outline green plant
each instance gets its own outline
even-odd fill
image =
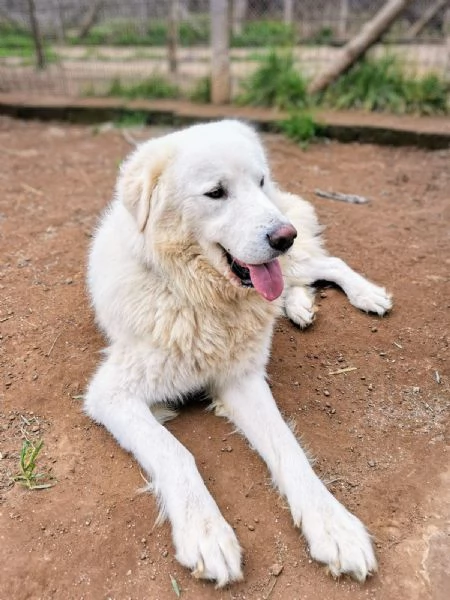
[[[28,439],[26,439],[23,444],[20,456],[20,472],[12,479],[31,490],[46,489],[51,487],[55,484],[50,482],[53,478],[52,476],[47,473],[35,473],[37,458],[43,446],[43,440],[39,441],[36,445]],[[38,482],[44,480],[42,483]]]
[[[146,113],[138,111],[132,111],[121,114],[113,123],[116,128],[124,128],[141,127],[147,124],[147,117]]]
[[[136,83],[124,84],[119,78],[114,79],[106,93],[107,96],[125,97],[131,99],[143,98],[148,99],[162,99],[179,97],[180,91],[178,87],[168,81],[163,77],[159,75],[154,75]]]
[[[198,80],[195,85],[189,96],[190,100],[197,103],[209,103],[211,100],[211,77],[207,76]]]
[[[449,99],[450,85],[444,81],[436,74],[427,74],[421,78],[412,80],[407,80],[406,84],[408,92],[407,112],[416,112],[422,114],[446,114],[449,109]]]
[[[265,58],[260,65],[243,85],[242,92],[237,100],[239,104],[247,104],[257,106],[268,106],[283,109],[299,109],[307,107],[309,103],[307,92],[306,81],[294,66],[294,59],[291,52],[278,53],[272,50]]]
[[[252,21],[245,23],[241,33],[232,36],[231,45],[235,47],[257,47],[284,46],[290,46],[296,42],[296,37],[295,28],[291,25],[278,21],[263,20],[261,21]]]
[[[277,123],[278,126],[281,132],[304,148],[311,142],[321,135],[323,135],[324,129],[323,125],[316,121],[310,113],[300,112],[293,113],[286,119]]]
[[[330,26],[325,26],[321,28],[306,41],[312,45],[329,45],[333,42],[334,38],[334,31]]]
[[[135,21],[124,19],[111,19],[102,22],[91,29],[88,35],[81,39],[74,35],[70,40],[72,44],[95,45],[142,46],[165,46],[167,42],[168,30],[168,21],[153,19],[145,23],[140,23],[138,28]],[[178,33],[179,42],[181,46],[190,46],[198,44],[206,44],[209,39],[209,20],[205,18],[198,18],[191,22],[181,21]]]
[[[366,58],[360,61],[328,88],[321,97],[321,102],[339,109],[359,108],[370,111],[387,111],[398,113],[418,112],[427,114],[448,112],[448,85],[436,75],[430,75],[420,78],[411,78],[406,76],[397,58],[393,56],[386,56],[380,59]]]
[[[35,46],[31,34],[24,29],[6,24],[0,24],[0,58],[12,57],[31,58],[35,55]],[[45,57],[48,62],[54,62],[57,58],[56,54],[51,47],[44,43],[43,50]]]

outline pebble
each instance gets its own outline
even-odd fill
[[[370,467],[374,467],[376,466],[376,462],[374,460],[370,460],[369,459],[368,464]]]
[[[376,326],[372,326],[374,327],[371,327],[371,332],[375,333],[376,331],[377,333],[378,329]]]
[[[284,568],[282,564],[278,563],[274,563],[269,569],[270,574],[276,577],[277,577],[280,575]]]
[[[330,393],[329,390],[325,389],[323,392],[324,395],[328,397],[329,395],[330,397]]]
[[[255,530],[255,526],[251,524],[250,525],[249,523],[248,528],[250,531],[254,531]]]

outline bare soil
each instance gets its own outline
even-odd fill
[[[312,600],[323,599],[444,600],[450,588],[449,465],[446,442],[449,400],[448,340],[450,297],[449,274],[450,258],[449,227],[450,152],[327,143],[312,145],[306,152],[278,136],[265,137],[276,177],[281,185],[312,200],[325,226],[329,250],[393,292],[396,306],[387,318],[364,315],[349,305],[340,291],[326,287],[318,296],[319,310],[315,324],[303,333],[284,319],[277,326],[269,370],[273,391],[285,416],[295,422],[305,444],[317,456],[316,468],[338,498],[361,517],[374,535],[381,570],[362,587],[346,578],[335,581],[313,562],[281,499],[271,487],[266,467],[228,423],[207,412],[202,404],[189,406],[168,427],[195,454],[199,468],[228,521],[234,526],[245,553],[245,582],[217,592],[210,583],[196,581],[174,559],[168,524],[154,528],[157,509],[152,496],[137,493],[143,483],[139,468],[106,431],[83,416],[80,397],[99,359],[104,342],[95,327],[85,291],[84,277],[87,247],[99,213],[110,198],[119,162],[131,148],[118,130],[0,119],[0,217],[1,239],[0,304],[1,383],[0,400],[0,600],[49,599],[176,599],[170,576],[179,584],[182,599]],[[45,442],[37,463],[39,472],[52,472],[55,486],[34,492],[12,483],[24,437]],[[316,198],[314,188],[366,195],[372,203],[358,206]],[[160,132],[153,128],[134,135],[144,137]],[[346,367],[356,367],[350,372],[330,374]]]

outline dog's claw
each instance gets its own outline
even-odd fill
[[[205,570],[204,563],[202,558],[199,558],[196,568],[192,571],[193,578],[200,579],[204,578],[205,574]]]

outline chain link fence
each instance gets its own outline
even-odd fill
[[[200,81],[211,74],[210,27],[210,2],[206,0],[50,0],[0,0],[0,92],[26,92],[30,94],[75,96],[92,95],[110,95],[119,88],[149,80],[159,82],[161,96],[177,88],[187,93]],[[269,48],[292,48],[298,68],[308,77],[314,74],[335,57],[339,50],[384,4],[384,0],[229,0],[230,54],[233,93],[238,90],[240,82],[255,70]],[[399,56],[405,68],[415,73],[433,71],[448,78],[450,70],[450,0],[413,0],[373,51],[377,56],[388,52]],[[163,80],[172,85],[164,89]]]

